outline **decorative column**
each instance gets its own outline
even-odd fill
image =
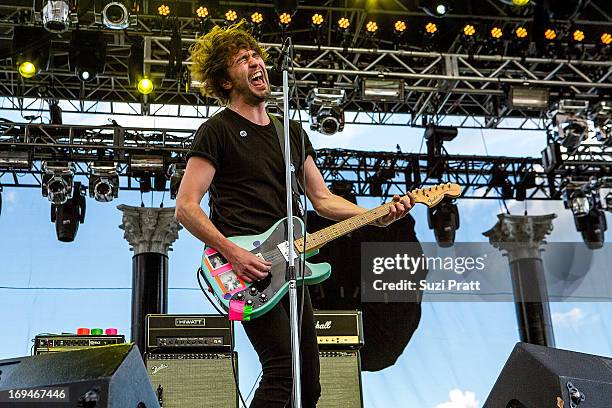
[[[547,291],[541,254],[542,246],[546,243],[545,238],[553,229],[552,219],[556,218],[556,214],[551,214],[539,216],[523,216],[503,214],[499,214],[497,223],[492,229],[482,234],[488,237],[491,244],[501,251],[509,259],[516,311],[521,341],[538,345],[554,347],[555,343]]]
[[[131,339],[139,348],[142,355],[145,351],[145,318],[147,314],[162,314],[167,313],[168,294],[168,252],[172,243],[178,238],[178,231],[182,228],[174,217],[174,208],[149,208],[118,205],[118,209],[123,212],[122,225],[118,226],[125,231],[124,236],[131,246],[130,250],[134,251],[132,266],[133,277],[132,282],[132,296]]]

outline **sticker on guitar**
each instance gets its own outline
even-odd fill
[[[233,272],[232,265],[224,258],[222,254],[212,248],[206,248],[205,253],[204,262],[210,275],[216,280],[223,293],[224,297],[227,294],[231,295],[247,288],[247,286],[244,281]]]

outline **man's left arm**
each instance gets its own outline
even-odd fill
[[[323,178],[312,157],[308,155],[304,164],[304,169],[306,181],[305,189],[307,197],[311,202],[317,214],[326,218],[338,221],[366,212],[367,210],[341,197],[334,194],[330,191],[325,183]],[[406,215],[410,210],[414,204],[414,198],[410,193],[408,197],[394,196],[393,202],[389,204],[389,213],[375,222],[374,225],[381,226],[385,226]]]

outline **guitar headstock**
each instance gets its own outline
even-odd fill
[[[462,187],[454,183],[446,183],[424,188],[416,189],[412,191],[416,203],[421,203],[427,205],[428,207],[432,207],[436,205],[445,197],[450,197],[455,198],[460,196]]]

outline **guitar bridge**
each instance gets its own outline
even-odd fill
[[[283,256],[286,262],[290,261],[289,260],[289,250],[288,243],[289,242],[285,241],[277,245],[277,247]],[[294,259],[298,258],[297,252],[295,250],[294,253]]]

